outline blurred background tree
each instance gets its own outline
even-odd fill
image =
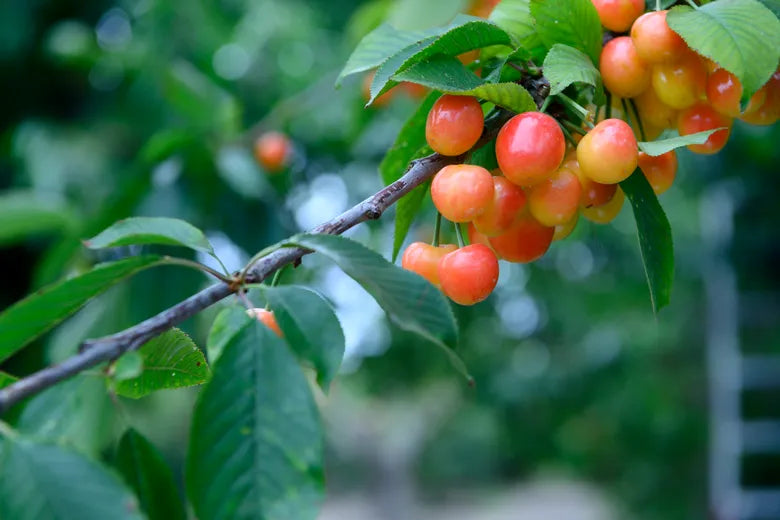
[[[328,485],[331,499],[359,496],[374,518],[435,518],[437,508],[477,501],[539,479],[568,479],[596,486],[620,518],[673,519],[704,518],[707,513],[708,398],[705,353],[707,330],[702,229],[711,223],[712,194],[721,189],[736,206],[733,241],[727,251],[741,294],[741,338],[749,353],[777,353],[780,334],[776,183],[780,162],[779,127],[750,127],[737,122],[729,146],[716,157],[694,156],[683,150],[677,184],[660,198],[674,229],[677,271],[672,303],[655,318],[649,304],[630,211],[626,208],[612,226],[581,222],[570,240],[555,244],[545,258],[531,266],[503,265],[498,290],[484,305],[456,309],[463,332],[461,351],[478,384],[468,389],[439,351],[392,327],[372,300],[338,270],[313,258],[283,278],[312,283],[335,304],[348,341],[344,372],[330,395],[321,399],[329,430]],[[335,76],[358,39],[384,20],[408,30],[438,25],[473,6],[458,0],[287,1],[257,0],[93,0],[87,1],[7,0],[0,5],[0,225],[1,309],[45,284],[79,270],[110,253],[85,251],[79,242],[119,219],[135,215],[180,217],[206,230],[230,270],[262,247],[332,217],[380,188],[377,164],[416,103],[415,96],[399,91],[382,107],[365,109],[360,78],[334,91]],[[87,453],[104,455],[126,424],[132,424],[157,443],[181,473],[194,390],[165,391],[136,402],[108,400],[87,374],[43,393],[11,418],[17,425],[74,445]],[[19,377],[74,352],[81,340],[122,329],[190,295],[206,281],[196,273],[164,268],[146,272],[106,293],[48,336],[3,364],[2,369]],[[252,159],[252,140],[263,130],[285,131],[295,144],[290,168],[281,175],[269,175]],[[744,460],[743,482],[756,486],[780,485],[778,457],[760,453]],[[392,218],[356,229],[350,235],[389,255]],[[780,416],[778,392],[745,393],[745,412],[756,417]],[[215,311],[209,311],[183,325],[201,346]],[[434,219],[431,206],[412,233],[427,239]]]

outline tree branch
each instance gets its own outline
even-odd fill
[[[138,348],[150,339],[234,293],[239,287],[226,283],[218,283],[207,288],[162,312],[128,329],[106,337],[87,340],[82,343],[79,353],[59,364],[48,367],[23,378],[0,391],[0,415],[22,400],[98,364],[115,359],[128,351]],[[413,189],[429,179],[444,166],[463,161],[466,155],[447,157],[435,153],[413,161],[403,176],[345,212],[313,229],[311,233],[340,234],[364,221],[378,219],[388,208]],[[296,247],[279,249],[258,260],[248,273],[245,282],[250,283],[259,283],[281,267],[296,262],[311,251]],[[512,114],[502,110],[486,120],[484,132],[474,149],[480,147],[495,137],[499,129]]]

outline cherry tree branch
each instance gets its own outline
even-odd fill
[[[0,391],[0,415],[22,400],[98,364],[116,359],[124,353],[138,348],[149,340],[239,290],[240,285],[221,282],[203,290],[160,313],[116,334],[83,342],[77,354],[56,365],[50,366],[21,379]],[[463,161],[466,155],[447,157],[436,153],[413,161],[405,174],[397,180],[343,213],[313,229],[310,233],[341,234],[360,223],[377,219],[392,205],[415,188],[429,179],[444,166]],[[247,272],[245,283],[259,283],[285,265],[297,262],[310,251],[296,247],[279,249],[258,260]],[[495,137],[499,129],[512,114],[500,110],[492,117],[487,119],[483,135],[473,149],[480,147]]]

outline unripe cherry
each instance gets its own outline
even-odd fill
[[[435,151],[446,156],[455,156],[465,153],[474,146],[481,136],[484,125],[483,112],[480,104],[474,97],[466,96],[443,95],[436,101],[428,114],[426,124],[426,139],[429,146]]]
[[[631,37],[640,58],[648,64],[654,64],[672,61],[686,50],[687,46],[684,40],[667,25],[666,18],[668,11],[664,10],[645,13],[636,20],[631,29]]]
[[[498,281],[499,267],[496,255],[487,247],[481,244],[472,244],[456,250],[445,255],[439,263],[438,271],[442,292],[456,303],[463,305],[472,305],[486,299],[494,289]]]
[[[645,4],[644,0],[591,0],[598,13],[602,25],[611,31],[618,32],[625,32],[631,27],[633,22],[645,11]]]
[[[695,153],[704,154],[714,154],[721,150],[725,145],[729,137],[732,119],[719,113],[712,107],[704,103],[699,103],[679,113],[678,118],[678,132],[682,136],[717,128],[724,127],[724,129],[716,132],[711,135],[704,144],[696,145],[688,145],[688,148]]]
[[[643,152],[639,152],[638,165],[656,194],[659,195],[667,190],[672,184],[675,178],[678,165],[676,152],[673,150],[658,156],[651,156]]]
[[[501,176],[493,176],[494,189],[493,202],[487,206],[484,212],[473,220],[474,227],[481,233],[487,236],[496,236],[507,230],[513,223],[521,211],[526,207],[527,199],[523,189]]]
[[[477,165],[458,164],[445,166],[435,176],[431,185],[431,196],[434,204],[440,213],[447,219],[453,222],[468,222],[481,215],[492,203],[494,194],[494,183],[493,178],[489,171]]]
[[[407,247],[402,256],[401,264],[403,268],[415,272],[427,280],[436,287],[440,287],[440,282],[438,272],[438,266],[441,259],[447,254],[457,249],[457,246],[453,244],[442,244],[437,247],[423,242],[414,242]]]
[[[554,228],[542,225],[529,212],[525,212],[508,231],[501,235],[489,238],[492,248],[499,257],[510,262],[523,263],[531,262],[543,256],[549,248],[554,234]]]
[[[524,112],[513,117],[500,129],[496,142],[496,155],[499,166],[506,178],[520,186],[530,186],[539,182],[550,176],[559,166],[564,156],[566,148],[565,138],[557,122],[551,116],[538,112]]]
[[[283,334],[278,324],[273,311],[262,308],[247,309],[247,314],[254,317],[275,333],[278,336],[282,338]]]
[[[598,124],[582,139],[577,148],[577,157],[582,173],[590,179],[603,184],[616,184],[627,178],[636,169],[638,154],[637,141],[630,126],[622,120],[616,119],[608,119]]]
[[[530,213],[543,225],[553,227],[564,223],[572,219],[578,210],[581,193],[581,186],[577,175],[567,168],[561,168],[550,177],[529,189],[528,198]]]
[[[558,241],[562,240],[566,238],[572,233],[576,226],[579,220],[579,213],[575,213],[573,217],[568,221],[563,223],[555,226],[554,230],[553,241]]]
[[[583,208],[581,211],[582,216],[593,222],[601,224],[605,224],[610,222],[619,214],[624,202],[625,197],[622,189],[618,188],[612,199],[605,204],[589,208]]]
[[[631,38],[626,36],[622,36],[610,40],[602,49],[600,61],[600,69],[605,87],[616,96],[627,98],[637,96],[650,86],[651,70],[649,66],[639,58]]]
[[[254,148],[254,155],[256,159],[264,169],[271,173],[277,173],[283,170],[287,164],[288,159],[291,151],[291,146],[288,138],[283,133],[272,131],[263,134],[255,141]]]
[[[706,89],[707,73],[702,59],[692,51],[688,51],[674,61],[657,64],[653,67],[651,79],[652,85],[659,99],[668,106],[678,110],[684,109],[696,103],[702,96]]]
[[[677,111],[662,102],[658,97],[653,88],[649,88],[634,99],[639,115],[646,131],[650,127],[658,129],[672,128],[676,126]]]

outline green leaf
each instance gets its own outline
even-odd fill
[[[0,389],[8,386],[18,381],[18,378],[12,375],[2,371],[0,371]]]
[[[0,518],[18,520],[114,520],[142,520],[137,500],[114,473],[88,458],[55,445],[41,444],[22,439],[6,438],[0,441],[0,466],[4,475],[0,480]]]
[[[377,302],[400,328],[416,333],[443,348],[456,369],[468,378],[468,372],[462,361],[451,349],[457,342],[457,325],[450,306],[442,293],[420,276],[394,265],[375,252],[356,242],[341,236],[318,234],[301,234],[291,237],[289,244],[313,250],[331,259],[348,275],[358,282]]]
[[[16,242],[30,236],[46,233],[57,233],[70,229],[74,226],[75,220],[70,210],[49,200],[43,200],[32,192],[18,190],[20,191],[10,191],[0,195],[0,246]]]
[[[549,80],[551,89],[549,94],[553,95],[562,92],[565,88],[574,83],[583,83],[593,86],[595,90],[594,101],[598,106],[606,102],[600,73],[588,56],[577,49],[563,44],[554,44],[545,58],[543,66],[545,77]]]
[[[407,69],[413,65],[434,56],[445,56],[454,57],[468,51],[494,45],[507,45],[511,43],[509,35],[501,28],[484,20],[474,20],[453,28],[438,36],[415,43],[405,48],[386,60],[378,69],[371,85],[371,102],[395,84],[390,82],[393,75]]]
[[[767,8],[771,10],[775,16],[780,18],[780,0],[760,0],[762,4],[764,4]]]
[[[395,28],[388,24],[381,25],[363,38],[350,56],[345,66],[340,73],[336,81],[336,87],[340,84],[343,78],[355,73],[366,71],[377,67],[385,61],[405,48],[417,42],[445,33],[451,28],[476,19],[472,16],[458,15],[450,25],[426,30],[412,31],[403,31]]]
[[[706,4],[695,10],[687,6],[678,6],[671,9],[667,17],[668,25],[682,37],[691,48],[700,54],[709,58],[738,77],[743,87],[742,100],[746,101],[772,76],[780,59],[780,20],[766,7],[756,0],[722,0]]]
[[[207,353],[209,362],[213,365],[217,360],[223,351],[225,346],[232,338],[238,332],[252,321],[245,308],[239,305],[234,305],[221,310],[213,322],[207,340]]]
[[[447,57],[436,57],[419,63],[392,77],[398,81],[408,81],[420,84],[445,93],[451,94],[475,96],[518,113],[536,110],[537,107],[530,93],[517,83],[486,83],[467,68],[455,58]]]
[[[82,374],[45,390],[29,400],[22,411],[17,426],[20,432],[39,441],[45,441],[67,446],[96,458],[113,438],[113,427],[114,409],[105,387],[103,378]]]
[[[328,303],[314,291],[299,286],[260,286],[283,333],[284,338],[299,358],[311,362],[317,371],[319,385],[326,390],[338,371],[344,355],[345,343],[344,335],[337,317]]]
[[[494,139],[478,149],[473,151],[468,161],[468,164],[472,164],[480,166],[490,171],[491,171],[499,167],[498,166],[495,150],[496,139]]]
[[[139,244],[153,244],[179,246],[186,247],[213,255],[213,248],[202,231],[185,221],[171,218],[153,217],[135,217],[118,221],[91,239],[84,241],[85,246],[94,249]]]
[[[619,184],[630,201],[637,226],[641,254],[650,292],[651,301],[654,311],[657,312],[669,303],[674,273],[674,255],[671,228],[666,216],[653,190],[641,170],[636,169],[630,177]]]
[[[638,142],[639,149],[649,155],[654,156],[658,156],[678,148],[693,144],[704,144],[712,134],[725,128],[717,128],[715,129],[699,132],[683,136],[677,136],[661,140],[646,142]]]
[[[109,263],[98,264],[91,270],[83,274],[49,286],[38,291],[4,310],[0,315],[0,328],[3,332],[0,336],[0,362],[8,358],[38,336],[44,333],[75,312],[91,298],[101,293],[121,280],[139,271],[161,263],[159,256],[146,256],[132,257]]]
[[[550,50],[556,43],[568,45],[580,50],[590,57],[593,63],[598,65],[602,46],[602,30],[598,13],[590,0],[531,0],[530,11],[536,22],[536,29],[543,44]]]
[[[526,59],[541,59],[544,55],[545,48],[537,31],[535,22],[530,9],[530,0],[502,0],[494,9],[489,16],[489,20],[510,33],[519,44],[521,51],[516,51],[519,55],[521,52]]]
[[[213,377],[201,393],[193,415],[186,471],[187,493],[198,517],[205,519],[228,518],[236,520],[273,519],[314,519],[323,497],[323,448],[322,431],[317,409],[305,378],[296,360],[285,343],[266,327],[255,320],[250,320],[227,344],[214,368]]]
[[[134,491],[139,499],[141,508],[150,520],[186,520],[186,515],[172,471],[156,447],[138,432],[131,428],[126,431],[120,440],[117,451],[115,464],[125,481]]]
[[[203,354],[188,335],[179,329],[173,328],[146,342],[138,351],[143,360],[143,371],[136,377],[129,379],[117,381],[115,389],[118,395],[136,399],[158,390],[184,387],[198,385],[207,381],[210,375],[210,371]]]
[[[660,5],[661,9],[668,9],[672,5],[678,1],[676,0],[661,0]],[[646,3],[646,11],[652,11],[656,9],[657,0],[646,0],[645,5]]]
[[[217,84],[214,80],[187,61],[179,59],[170,64],[164,71],[165,75],[163,84],[165,99],[173,109],[185,118],[189,127],[199,131],[216,131],[227,136],[235,135],[239,128],[241,112],[239,103],[232,94]]]
[[[116,361],[113,371],[113,379],[116,381],[122,381],[138,377],[142,372],[144,368],[144,359],[138,351],[132,351],[124,354]]]

